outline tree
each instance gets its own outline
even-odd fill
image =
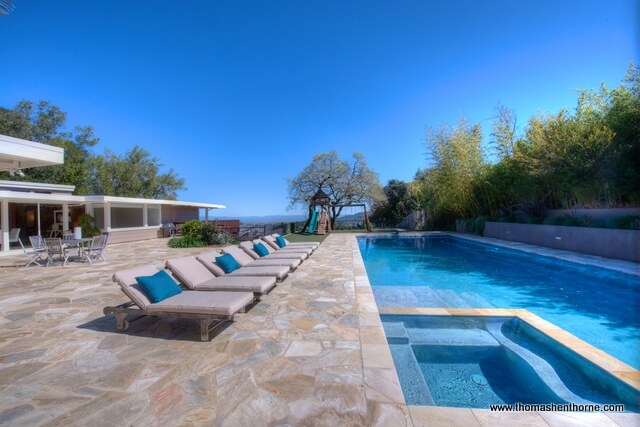
[[[136,146],[122,157],[108,151],[102,156],[95,157],[91,163],[91,167],[94,178],[91,185],[91,193],[98,194],[131,197],[176,200],[177,190],[184,189],[184,180],[177,175],[173,169],[165,173],[159,173],[160,164],[157,158],[153,157],[145,150]]]
[[[479,124],[471,125],[462,117],[455,129],[444,125],[438,129],[430,129],[426,136],[426,144],[431,166],[421,173],[421,180],[417,183],[423,206],[427,211],[429,219],[443,225],[458,217],[474,216],[478,214],[480,205],[474,190],[474,182],[482,172],[484,164],[484,159],[481,146],[482,138],[481,128]]]
[[[418,203],[413,191],[411,184],[400,180],[391,179],[382,190],[385,198],[375,203],[371,215],[371,219],[376,225],[385,226],[397,226],[408,214],[417,209]]]
[[[353,153],[351,162],[340,159],[336,151],[314,155],[311,163],[304,168],[295,178],[287,180],[290,208],[296,206],[307,205],[314,194],[321,188],[330,197],[334,205],[345,205],[357,203],[366,203],[370,204],[382,197],[378,174],[369,168],[364,157],[361,153]],[[333,227],[342,211],[342,207],[332,206],[331,211],[331,222]]]
[[[145,150],[136,146],[123,156],[119,156],[107,150],[104,155],[94,155],[90,149],[100,142],[90,126],[75,128],[73,132],[65,131],[66,115],[60,108],[44,100],[36,103],[22,100],[12,109],[0,108],[0,133],[20,138],[65,148],[64,164],[37,168],[24,169],[25,177],[9,177],[7,173],[0,173],[6,179],[75,185],[75,194],[99,194],[130,197],[175,199],[179,190],[184,189],[184,179],[180,178],[172,168],[164,173],[159,172],[162,166],[157,158],[153,157]]]
[[[496,105],[496,115],[491,122],[492,131],[491,136],[491,143],[498,158],[502,159],[513,156],[517,140],[516,136],[517,128],[517,119],[514,111],[500,104]]]

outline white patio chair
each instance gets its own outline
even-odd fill
[[[47,254],[45,243],[41,236],[37,235],[38,236],[28,236],[31,243],[32,248],[25,248],[23,244],[19,238],[18,241],[23,251],[29,258],[25,268],[30,266],[31,264],[35,264],[41,266],[40,262],[44,262],[47,260],[42,257]]]
[[[21,228],[11,228],[9,234],[9,248],[11,245],[11,243],[20,243],[22,246],[19,236]]]
[[[57,236],[59,236],[61,232],[59,223],[53,223],[49,232],[49,238],[59,237]]]
[[[48,267],[57,255],[59,260],[63,262],[64,267],[68,261],[69,255],[67,248],[63,243],[62,239],[58,238],[44,238],[48,257],[46,266]]]
[[[89,247],[83,248],[81,253],[82,259],[88,261],[91,265],[95,261],[102,257],[103,252],[104,248],[104,243],[106,239],[104,234],[96,236],[93,237]]]
[[[100,255],[101,258],[106,261],[107,259],[106,248],[109,243],[111,234],[110,232],[103,232],[102,235],[104,239],[103,242],[103,247],[101,252]]]

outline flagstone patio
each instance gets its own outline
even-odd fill
[[[163,261],[174,256],[199,253],[202,249],[170,249],[163,239],[109,246],[108,261],[92,265],[74,264],[61,266],[0,269],[0,425],[80,425],[84,426],[145,425],[214,425],[227,426],[326,425],[339,426],[382,425],[561,425],[588,420],[614,426],[613,418],[600,414],[496,414],[480,410],[406,406],[354,234],[335,234],[328,237],[310,259],[247,313],[237,314],[235,322],[218,331],[209,342],[200,342],[198,325],[192,320],[141,318],[124,333],[117,332],[114,319],[102,315],[102,307],[127,301],[110,277],[117,270],[150,262],[162,268]],[[638,421],[619,413],[618,424]],[[3,265],[13,260],[2,258]]]

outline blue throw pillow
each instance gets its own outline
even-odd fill
[[[286,246],[287,244],[285,240],[282,236],[279,236],[275,238],[277,245],[281,248],[287,247]]]
[[[261,243],[257,243],[253,245],[254,251],[261,257],[267,256],[269,253],[269,252],[265,246]]]
[[[231,254],[226,254],[215,258],[217,264],[222,268],[224,272],[228,274],[241,267],[239,263],[235,259]]]
[[[140,287],[149,298],[152,303],[156,303],[182,292],[182,290],[179,286],[166,272],[162,270],[151,276],[141,276],[135,278]]]

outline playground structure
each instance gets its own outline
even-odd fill
[[[371,232],[371,226],[368,217],[365,203],[355,204],[332,204],[330,197],[321,189],[319,189],[312,197],[310,201],[308,218],[302,230],[303,234],[305,231],[311,234],[316,234],[323,235],[331,231],[331,217],[330,210],[335,208],[356,207],[362,207],[364,210],[364,224],[367,230]]]

